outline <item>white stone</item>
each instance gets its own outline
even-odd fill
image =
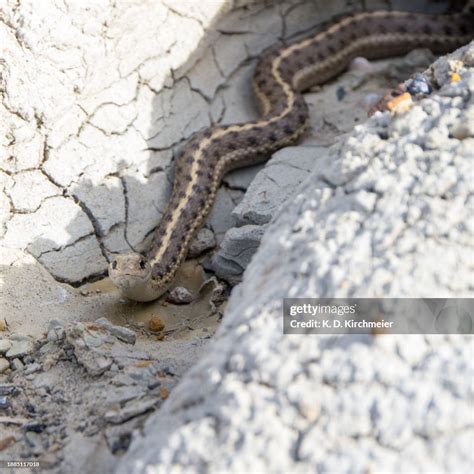
[[[11,342],[7,339],[0,339],[0,354],[4,354],[9,350],[11,346]]]
[[[2,357],[0,357],[0,374],[5,372],[10,366],[10,364],[8,360]]]

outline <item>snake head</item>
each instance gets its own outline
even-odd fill
[[[148,261],[141,255],[137,253],[130,253],[116,256],[109,265],[109,275],[114,284],[118,287],[123,295],[131,299],[138,301],[149,301],[153,299],[150,294],[151,284],[151,267]]]

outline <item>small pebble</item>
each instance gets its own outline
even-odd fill
[[[474,136],[474,128],[472,125],[472,121],[471,123],[467,122],[460,122],[456,124],[455,124],[452,129],[451,131],[451,135],[455,138],[459,140],[463,140],[469,137],[470,137]]]
[[[35,421],[27,423],[24,427],[23,427],[26,432],[30,432],[41,433],[47,428],[46,424],[41,422]]]
[[[167,301],[174,304],[188,304],[192,302],[194,298],[190,291],[183,287],[176,287],[167,295]]]
[[[202,228],[197,234],[190,246],[188,253],[188,257],[192,258],[196,257],[200,255],[206,251],[215,247],[216,246],[216,242],[214,234],[211,230],[206,228]]]
[[[410,94],[407,92],[391,100],[387,104],[387,109],[394,113],[399,114],[403,113],[409,110],[413,105],[413,101]]]
[[[148,360],[140,360],[134,365],[138,368],[144,368],[150,366],[153,362],[154,361]],[[163,326],[164,328],[164,325]]]
[[[16,442],[16,438],[12,435],[13,436],[7,436],[7,437],[0,440],[0,451],[1,451],[9,447],[15,443]]]
[[[11,346],[11,342],[7,339],[0,339],[0,354],[4,354],[9,350]]]
[[[0,409],[4,409],[8,408],[9,404],[9,400],[8,400],[7,396],[0,396]]]
[[[52,469],[58,462],[58,458],[54,453],[46,452],[48,453],[43,453],[39,459],[37,459],[41,462],[42,469]]]
[[[29,338],[18,338],[22,336],[15,338],[12,334],[11,341],[11,348],[7,351],[6,356],[8,358],[13,358],[22,357],[34,351],[33,344]]]
[[[35,362],[32,363],[27,365],[25,371],[24,370],[25,375],[33,374],[41,369],[41,365],[39,363]]]
[[[352,60],[352,61],[349,67],[350,70],[359,71],[369,71],[373,68],[371,63],[366,58],[362,57],[357,57]]]
[[[474,50],[473,48],[469,48],[465,53],[462,59],[463,63],[467,66],[474,66]]]
[[[12,360],[10,364],[12,369],[12,370],[16,371],[17,370],[22,370],[24,367],[24,365],[20,359],[16,358]]]
[[[132,401],[126,404],[122,409],[118,410],[111,410],[105,413],[104,417],[106,421],[111,423],[118,424],[149,411],[156,403],[156,398],[146,398],[136,401]]]
[[[30,341],[30,337],[26,335],[15,333],[14,333],[10,335],[10,340],[13,341]]]
[[[371,92],[365,95],[363,100],[364,104],[364,106],[367,110],[373,107],[381,99],[381,95],[376,93]]]
[[[130,344],[134,344],[136,340],[136,335],[134,331],[125,327],[112,324],[111,322],[104,317],[103,317],[95,321],[96,325],[104,329],[118,339],[122,341]]]
[[[174,377],[175,375],[175,374],[169,367],[165,367],[163,370],[164,374],[170,376]]]
[[[65,332],[63,323],[58,320],[54,319],[49,322],[48,328],[47,339],[49,341],[55,342],[58,341],[63,340],[65,336]]]
[[[407,86],[407,90],[410,94],[415,96],[419,94],[425,95],[429,95],[432,91],[432,87],[428,80],[422,74],[418,73],[410,80]]]
[[[147,388],[150,390],[152,390],[160,386],[161,385],[161,381],[158,380],[158,381],[151,382],[151,383],[147,385]]]
[[[0,373],[4,373],[10,366],[10,364],[6,358],[0,357]]]
[[[43,387],[39,387],[36,391],[37,395],[41,397],[45,397],[48,396],[48,391]]]
[[[112,364],[109,370],[112,372],[117,372],[119,369],[118,365],[116,363],[112,363]]]
[[[152,317],[149,322],[149,329],[154,332],[158,332],[163,330],[165,327],[159,316],[156,315]]]
[[[455,72],[451,74],[451,82],[459,82],[461,80],[461,76],[456,72]]]
[[[342,87],[338,87],[336,91],[336,96],[338,100],[338,101],[342,101],[346,95],[346,91],[344,87],[340,86]]]

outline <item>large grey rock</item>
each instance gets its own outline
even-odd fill
[[[217,193],[216,199],[207,220],[209,225],[214,233],[217,243],[220,244],[227,230],[236,226],[236,219],[233,215],[232,212],[237,204],[239,203],[243,196],[243,191],[236,189],[229,189],[222,186]]]
[[[241,227],[232,228],[226,232],[224,239],[221,243],[219,251],[211,260],[211,267],[219,277],[224,279],[234,284],[240,281],[243,272],[250,262],[258,247],[265,231],[265,226],[255,225],[245,225]]]
[[[236,207],[233,212],[238,225],[253,224],[258,225],[267,224],[276,213],[283,203],[288,200],[326,152],[324,147],[302,146],[295,146],[285,148],[275,153],[272,158],[253,180],[246,193],[245,197]]]
[[[318,166],[269,226],[261,246],[244,275],[243,283],[234,289],[221,326],[210,352],[185,377],[159,412],[151,417],[116,471],[120,473],[203,471],[210,472],[376,472],[471,472],[474,429],[468,415],[472,401],[472,338],[468,336],[283,336],[281,310],[283,297],[354,296],[472,296],[472,218],[468,205],[472,189],[473,138],[453,138],[450,133],[474,106],[474,71],[460,68],[461,82],[442,84],[439,93],[418,103],[404,115],[377,114],[365,125],[357,127],[348,138],[332,147],[325,166]],[[441,59],[432,71],[445,65],[446,59]],[[463,50],[453,57],[463,58]]]
[[[245,269],[250,262],[264,234],[266,225],[278,211],[283,204],[292,196],[311,171],[327,153],[327,148],[316,146],[294,146],[285,148],[276,152],[251,182],[242,201],[233,209],[232,214],[236,226],[227,230],[219,247],[209,264],[209,268],[222,279],[235,284],[239,282]],[[231,176],[231,182],[235,181],[236,177]]]

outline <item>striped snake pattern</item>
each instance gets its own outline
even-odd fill
[[[418,47],[426,47],[437,53],[449,52],[469,42],[474,36],[474,14],[470,12],[446,15],[430,15],[401,12],[376,12],[351,14],[313,36],[265,52],[257,64],[252,84],[261,114],[261,119],[240,124],[213,126],[195,134],[189,141],[177,159],[173,190],[167,207],[155,232],[153,241],[146,255],[134,253],[119,255],[109,264],[109,275],[124,296],[137,301],[151,301],[163,294],[170,286],[178,268],[186,257],[190,243],[210,210],[223,176],[231,170],[267,159],[271,153],[298,140],[308,124],[308,108],[301,93],[311,86],[323,83],[343,72],[351,61],[358,56],[374,59],[404,54]]]

